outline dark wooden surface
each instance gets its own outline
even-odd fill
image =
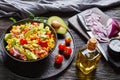
[[[76,57],[75,57],[72,62],[68,67],[68,68],[59,74],[53,77],[46,79],[47,80],[120,80],[120,75],[119,71],[112,67],[110,63],[109,63],[102,57],[98,65],[97,69],[90,74],[88,75],[83,75],[80,70],[77,69],[75,65],[75,63]],[[29,79],[18,76],[8,70],[1,62],[0,60],[0,80],[40,80],[38,79]],[[70,31],[73,35],[75,42],[76,49],[76,53],[78,52],[79,48],[83,47],[85,45],[85,41],[83,37],[76,31],[69,26],[70,27]],[[104,13],[105,13],[111,17],[117,19],[120,23],[120,6],[119,6],[115,8],[111,8],[106,10],[104,8]],[[0,20],[0,37],[2,33],[8,28],[11,23],[12,25],[12,22],[10,20],[3,18],[1,19]],[[57,15],[62,17],[67,21],[67,19],[73,16],[75,14],[70,13],[72,14],[65,16],[61,16],[64,14],[59,14]],[[52,15],[56,15],[57,14],[50,14]]]

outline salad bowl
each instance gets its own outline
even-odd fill
[[[46,67],[41,65],[43,64],[47,64],[47,59],[52,52],[54,52],[57,42],[57,35],[55,31],[52,27],[45,23],[35,20],[28,19],[24,19],[24,20],[19,21],[13,24],[8,28],[3,36],[2,45],[3,50],[5,55],[6,55],[4,63],[5,63],[6,67],[10,69],[13,72],[23,76],[37,77],[36,76],[43,71],[44,73],[44,69],[40,68],[43,67],[45,68]],[[29,26],[29,29],[27,30],[25,26]],[[23,31],[19,31],[21,28],[22,30]],[[38,26],[40,28],[35,28]],[[16,30],[18,29],[18,32]],[[43,43],[41,41],[42,39]],[[26,29],[27,31],[25,31]],[[36,35],[37,33],[37,37]],[[18,35],[15,35],[16,34]],[[34,46],[31,46],[32,45]],[[10,50],[11,49],[13,50]],[[38,51],[35,51],[36,50]]]

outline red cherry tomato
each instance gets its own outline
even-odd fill
[[[70,37],[66,37],[65,40],[65,41],[66,44],[70,44],[71,42],[71,38]]]
[[[69,56],[72,52],[72,48],[70,47],[65,47],[64,52],[64,54]]]
[[[55,57],[55,63],[60,64],[63,62],[63,56],[61,54],[57,54]]]
[[[20,39],[20,44],[23,44],[21,45],[26,44],[27,44],[27,40],[23,38]]]
[[[62,51],[65,49],[66,45],[62,43],[61,42],[58,46],[59,50],[63,50]]]
[[[38,39],[38,44],[42,47],[48,47],[48,43],[49,42],[45,41]]]

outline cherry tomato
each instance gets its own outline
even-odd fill
[[[69,45],[71,42],[71,38],[70,37],[66,37],[65,39],[65,43]]]
[[[61,54],[57,54],[55,57],[55,63],[60,64],[63,62],[63,56]]]
[[[38,44],[42,47],[48,47],[48,43],[49,42],[45,41],[38,39]]]
[[[58,46],[59,50],[63,50],[62,51],[65,49],[66,45],[62,43],[61,42]]]
[[[27,44],[27,40],[23,38],[20,39],[20,44],[23,44],[21,45],[26,44]]]
[[[70,47],[65,47],[64,52],[64,54],[69,56],[72,52],[72,48]]]

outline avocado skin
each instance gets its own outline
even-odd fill
[[[68,30],[68,26],[67,25],[63,19],[57,16],[52,16],[48,18],[47,23],[47,24],[51,26],[52,21],[56,20],[63,26],[61,26],[58,28],[54,30],[59,34],[66,34]]]

